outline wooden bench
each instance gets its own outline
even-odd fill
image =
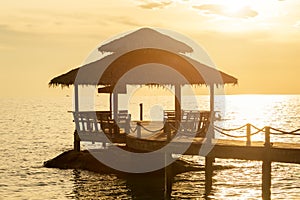
[[[187,135],[192,135],[196,133],[197,138],[198,137],[205,137],[205,135],[208,129],[210,122],[211,114],[210,116],[210,111],[206,111],[188,110],[182,110],[181,115],[181,120],[177,122],[176,123],[175,116],[175,111],[173,110],[165,110],[164,113],[164,124],[169,123],[167,124],[171,126],[171,132],[176,132],[175,128],[178,129],[180,133],[189,136]]]
[[[88,133],[86,132],[93,133],[98,133],[102,132],[100,124],[98,122],[98,118],[95,112],[90,111],[87,111],[83,112],[73,112],[74,121],[75,123],[76,129],[78,133]]]
[[[128,111],[120,111],[117,116],[116,119],[112,119],[112,115],[110,111],[83,111],[79,112],[73,112],[74,121],[76,126],[76,129],[78,133],[104,133],[110,136],[111,137],[113,137],[120,134],[129,133],[130,129],[130,114],[128,114]]]

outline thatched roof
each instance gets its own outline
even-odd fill
[[[188,84],[236,84],[238,79],[225,73],[205,65],[184,55],[178,54],[164,50],[149,48],[144,49],[138,49],[122,54],[116,53],[105,57],[97,61],[72,70],[51,80],[49,84],[52,85],[57,85],[68,86],[75,83],[77,84],[96,85],[110,85],[114,86],[117,84],[132,84],[136,85],[147,84],[163,84],[170,85],[179,84],[183,85]]]
[[[119,38],[105,44],[97,49],[101,52],[126,52],[141,48],[155,48],[162,49],[177,53],[190,53],[194,50],[189,46],[182,42],[151,28],[142,28],[138,30],[123,36]]]
[[[187,84],[226,84],[228,83],[237,84],[237,79],[202,63],[201,60],[195,60],[182,53],[194,53],[207,54],[204,52],[199,52],[199,49],[193,52],[194,49],[188,45],[156,30],[148,28],[143,28],[118,38],[101,46],[98,50],[102,52],[113,52],[111,54],[93,62],[72,70],[67,73],[54,78],[50,81],[49,85],[55,85],[68,86],[74,84],[97,85],[101,85],[114,87],[118,84],[124,85],[129,84],[141,85],[148,84],[162,85]]]

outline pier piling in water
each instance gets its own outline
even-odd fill
[[[264,154],[264,158],[262,162],[262,198],[263,200],[267,200],[271,199],[271,168],[270,149],[271,145],[270,140],[270,127],[266,126],[265,129],[265,142],[264,147],[265,145]]]
[[[210,195],[212,187],[212,182],[213,170],[213,166],[214,158],[209,156],[206,156],[205,159],[205,196],[208,197],[206,196]]]
[[[74,149],[76,152],[80,152],[80,138],[76,129],[74,132]]]
[[[267,159],[262,162],[262,198],[263,200],[267,200],[271,199],[271,161],[268,159]]]
[[[166,151],[165,156],[165,165],[164,172],[165,170],[164,175],[165,176],[164,179],[165,185],[164,198],[168,200],[171,199],[172,187],[172,168],[170,164],[167,164],[172,160],[172,156],[171,153],[167,153]]]

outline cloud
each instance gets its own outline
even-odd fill
[[[142,0],[144,1],[139,1],[143,3],[139,5],[140,8],[147,9],[162,9],[172,4],[173,2],[171,0],[169,1],[148,1]]]
[[[33,36],[37,35],[30,31],[30,26],[31,28],[32,24],[26,24],[24,30],[16,29],[6,24],[0,24],[0,42],[3,37],[12,37],[29,36]]]
[[[227,9],[229,8],[223,5],[209,4],[202,4],[204,5],[193,6],[193,8],[199,10],[203,13],[209,15],[217,15],[229,17],[234,18],[249,18],[256,17],[258,14],[258,12],[257,12],[249,7],[250,6],[245,6],[236,11],[233,12]]]
[[[300,28],[300,20],[296,22],[293,26],[296,28]]]

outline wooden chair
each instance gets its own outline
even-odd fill
[[[180,124],[180,131],[183,132],[187,133],[187,134],[191,133],[195,133],[197,130],[200,119],[200,111],[190,110],[186,111],[183,111],[182,118]]]
[[[129,134],[130,132],[130,128],[131,116],[128,112],[128,110],[120,110],[119,109],[117,118],[116,120],[118,128],[119,128],[121,134],[121,129],[123,132],[124,133]]]
[[[101,126],[102,131],[107,134],[109,134],[112,138],[115,134],[119,133],[119,129],[117,125],[113,119],[112,120],[112,115],[110,111],[97,111],[97,117],[99,122]]]
[[[203,111],[201,112],[200,113],[200,119],[197,130],[197,136],[200,137],[205,137],[206,134],[211,121],[211,112],[209,111]]]
[[[180,122],[176,122],[175,117],[175,111],[173,110],[165,110],[164,113],[164,120],[165,126],[168,122],[171,126],[171,132],[173,133],[177,130],[173,129],[176,127],[176,123],[179,124],[178,130],[179,130],[182,135],[190,136],[196,133],[195,137],[205,137],[207,131],[210,124],[210,117],[211,119],[210,111],[206,111],[188,110],[183,110],[181,114],[181,120]]]

